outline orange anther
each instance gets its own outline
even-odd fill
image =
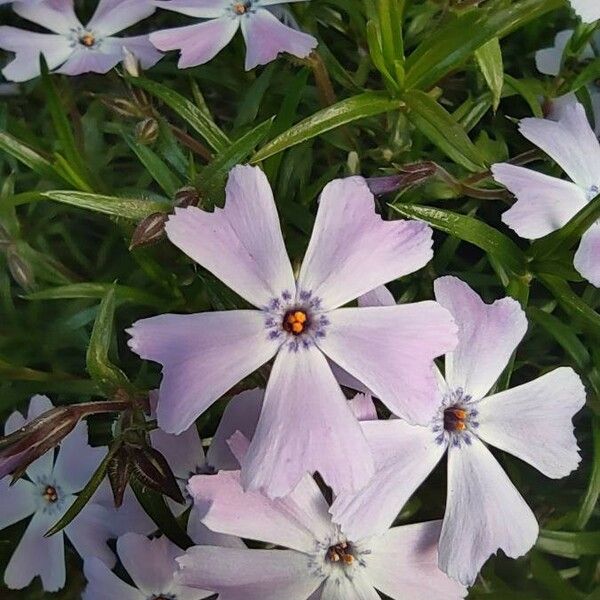
[[[296,311],[293,315],[294,320],[297,322],[302,324],[306,322],[307,318],[307,316],[304,312],[300,311]]]
[[[302,332],[304,328],[303,324],[298,322],[294,322],[291,327],[292,328],[292,332],[298,334]]]

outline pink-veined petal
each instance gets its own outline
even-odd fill
[[[197,24],[154,32],[150,34],[150,40],[155,47],[163,51],[180,50],[179,68],[185,68],[204,64],[213,58],[231,41],[239,26],[238,20],[226,16]]]
[[[526,118],[521,121],[519,128],[522,135],[540,148],[558,163],[571,179],[587,193],[593,186],[598,186],[600,182],[597,166],[600,162],[600,145],[589,123],[583,106],[579,102],[564,108],[561,113],[559,121],[535,118]]]
[[[173,583],[174,575],[178,567],[175,559],[184,552],[164,536],[159,538],[149,539],[143,535],[128,533],[117,540],[117,552],[124,567],[139,590],[148,595],[163,593],[169,589]]]
[[[392,524],[404,505],[435,467],[442,457],[446,449],[446,444],[436,442],[436,435],[430,428],[411,425],[399,419],[393,419],[388,421],[364,422],[362,426],[376,461],[377,471],[367,485],[356,494],[344,494],[337,497],[331,508],[333,520],[341,525],[343,531],[351,539],[359,539],[384,533]]]
[[[54,69],[65,61],[73,52],[68,40],[62,36],[53,34],[41,34],[6,26],[0,26],[0,48],[17,53],[14,59],[1,70],[6,80],[20,82],[29,80],[40,75],[40,54],[43,54],[50,70]]]
[[[432,230],[423,223],[412,221],[383,221],[375,211],[374,197],[362,177],[351,177],[330,182],[323,190],[311,239],[301,268],[297,288],[312,292],[313,297],[320,298],[325,309],[331,309],[342,305],[390,281],[413,272],[424,266],[432,257]]]
[[[580,458],[576,439],[573,432],[572,417],[585,405],[586,391],[578,375],[571,368],[561,367],[530,382],[485,398],[476,405],[479,426],[476,432],[484,441],[514,455],[530,464],[549,477],[556,478],[564,477],[577,468]]]
[[[451,391],[460,389],[475,399],[480,399],[491,389],[508,363],[511,356],[527,331],[527,320],[523,310],[517,301],[507,297],[496,301],[492,304],[487,304],[464,282],[456,277],[446,276],[437,279],[434,283],[435,299],[452,314],[459,328],[458,334],[459,342],[455,349],[446,355],[445,364],[445,378]]]
[[[99,465],[106,453],[106,447],[90,447],[88,440],[88,427],[86,422],[80,422],[68,436],[61,442],[53,473],[56,479],[60,484],[62,491],[68,493],[77,493],[83,488]]]
[[[261,492],[257,491],[244,492],[240,482],[239,471],[223,471],[215,475],[199,475],[191,478],[188,487],[203,523],[212,531],[275,544],[303,552],[314,551],[316,537],[315,528],[320,534],[324,521],[327,533],[331,529],[326,503],[315,484],[317,499],[310,502],[297,502],[294,497],[271,500]]]
[[[75,76],[87,73],[92,73],[105,74],[121,62],[123,56],[120,50],[117,54],[103,52],[85,48],[81,49],[77,48],[63,65],[56,72],[71,76]]]
[[[252,440],[259,418],[264,397],[264,389],[255,388],[250,390],[246,390],[232,397],[226,407],[207,454],[207,463],[218,470],[239,470],[239,463],[231,451],[228,441],[236,431],[241,432],[245,438]]]
[[[501,549],[511,558],[516,558],[524,554],[535,544],[539,529],[534,514],[490,452],[480,440],[473,436],[470,444],[450,445],[448,452],[448,491],[446,508],[439,545],[439,563],[442,570],[464,585],[472,585],[479,571],[490,555]]]
[[[48,592],[56,592],[64,586],[66,576],[64,550],[64,537],[62,532],[47,538],[43,536],[57,519],[56,515],[39,510],[35,513],[9,562],[4,575],[4,581],[10,589],[22,589],[28,586],[35,576],[40,576],[42,581],[43,589]]]
[[[277,344],[268,338],[262,311],[240,310],[188,315],[162,315],[136,322],[128,331],[132,337],[129,343],[131,349],[143,358],[163,364],[163,378],[160,389],[157,413],[159,425],[167,433],[180,433],[190,427],[196,418],[232,386],[272,358],[278,348]]]
[[[138,590],[127,584],[116,575],[99,559],[93,557],[85,560],[84,567],[84,573],[88,582],[85,590],[82,596],[82,600],[147,600],[147,597]]]
[[[259,65],[264,65],[276,59],[279,53],[286,52],[300,58],[306,58],[318,44],[317,40],[312,36],[287,26],[280,21],[270,11],[258,8],[256,12],[248,14],[241,18],[241,28],[246,44],[246,54],[245,67],[248,71]]]
[[[575,254],[574,261],[574,265],[576,269],[582,276],[596,287],[600,287],[600,223],[595,222],[583,235],[579,246]]]
[[[368,559],[368,576],[377,589],[395,600],[456,600],[464,598],[468,592],[463,586],[448,577],[438,568],[438,543],[441,527],[441,520],[392,528],[371,541],[371,554]]]
[[[35,486],[29,481],[25,479],[19,479],[11,486],[10,478],[5,478],[0,480],[0,530],[1,530],[21,520],[34,513],[37,507],[37,503],[35,495],[37,491]]]
[[[584,23],[592,23],[600,19],[600,6],[596,0],[569,0],[574,10]]]
[[[358,307],[381,306],[392,306],[396,305],[396,301],[391,293],[385,285],[382,285],[364,294],[358,298]]]
[[[286,291],[293,295],[295,291],[294,275],[286,252],[272,192],[267,178],[258,167],[238,166],[231,171],[227,185],[225,207],[210,214],[195,207],[177,210],[175,216],[170,217],[166,227],[167,235],[172,242],[197,262],[211,272],[235,291],[257,307],[263,307]]]
[[[291,550],[259,550],[224,548],[208,546],[196,546],[189,549],[178,561],[182,569],[176,578],[185,585],[211,590],[218,593],[220,600],[247,600],[257,598],[264,600],[305,600],[318,588],[322,580],[310,565],[310,556]]]
[[[56,33],[67,35],[74,29],[76,30],[82,27],[81,23],[74,12],[74,5],[73,0],[41,0],[37,2],[13,2],[13,11],[20,16],[45,28]]]
[[[100,0],[94,13],[86,27],[104,36],[109,36],[125,29],[152,15],[156,9],[155,5],[149,0]]]
[[[160,8],[177,12],[189,16],[205,19],[212,19],[224,16],[232,5],[232,0],[155,0],[154,4]]]
[[[561,228],[580,210],[586,205],[587,199],[583,190],[574,183],[521,167],[504,163],[492,165],[492,172],[495,180],[505,186],[518,199],[513,206],[502,215],[502,221],[520,236],[527,239],[537,239]]]
[[[112,537],[110,522],[111,515],[109,510],[95,503],[88,503],[72,522],[67,525],[64,531],[71,543],[82,558],[95,557],[103,561],[108,567],[112,567],[116,562],[116,558],[106,543],[108,539]]]
[[[418,303],[386,307],[344,308],[327,313],[330,324],[324,337],[318,339],[318,345],[328,357],[361,382],[394,413],[414,423],[427,424],[432,418],[438,404],[438,394],[432,360],[456,346],[456,327],[449,312],[435,302],[427,301]]]
[[[338,493],[344,490],[356,490],[364,485],[373,472],[373,461],[363,434],[324,356],[315,346],[294,351],[285,346],[279,353],[272,368],[258,425],[249,450],[242,464],[242,479],[245,487],[251,489],[263,488],[270,497],[284,496],[293,490],[305,473],[319,472],[325,481]]]

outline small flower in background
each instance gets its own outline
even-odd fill
[[[282,23],[268,8],[298,0],[155,0],[155,6],[205,20],[201,23],[152,33],[149,40],[161,51],[180,50],[181,54],[178,65],[181,69],[206,63],[219,53],[231,40],[240,27],[246,44],[246,54],[245,69],[249,70],[272,61],[283,51],[305,59],[317,45],[317,39]]]
[[[508,363],[511,356],[527,329],[527,320],[519,304],[509,297],[488,305],[465,283],[453,276],[435,280],[435,299],[452,313],[459,327],[459,345],[445,357],[445,377],[439,376],[439,411],[428,427],[413,426],[400,419],[366,422],[362,425],[378,464],[378,471],[370,483],[357,494],[338,497],[332,507],[333,517],[350,536],[361,537],[370,532],[383,532],[393,522],[401,508],[447,452],[448,456],[448,494],[440,541],[440,568],[465,585],[471,585],[484,562],[501,547],[508,556],[515,558],[524,554],[535,544],[539,530],[535,516],[486,446],[486,442],[524,460],[552,479],[564,477],[577,468],[580,459],[571,419],[585,404],[586,394],[580,379],[571,368],[559,368],[523,385],[487,396]]]
[[[596,0],[569,0],[571,5],[575,11],[577,15],[581,18],[584,23],[592,23],[600,19],[600,3]]]
[[[335,491],[361,488],[372,474],[373,464],[366,441],[327,362],[325,355],[374,391],[383,402],[411,421],[428,422],[435,407],[435,381],[432,369],[433,359],[455,346],[455,327],[448,312],[433,301],[391,307],[339,308],[377,286],[423,267],[431,259],[432,231],[422,223],[411,221],[383,221],[374,211],[374,198],[362,177],[334,180],[323,189],[313,233],[297,281],[285,248],[272,191],[264,173],[258,168],[240,165],[231,171],[227,187],[225,208],[209,213],[195,207],[177,209],[166,225],[168,239],[259,309],[215,312],[190,315],[164,315],[136,322],[130,330],[130,348],[142,357],[163,364],[163,375],[157,412],[159,427],[174,434],[187,429],[212,403],[244,377],[275,357],[257,430],[242,468],[244,484],[252,489],[265,488],[271,496],[283,496],[293,489],[305,472],[318,471]]]
[[[380,535],[370,531],[362,538],[349,538],[330,518],[328,505],[311,476],[304,476],[296,489],[288,497],[272,500],[259,492],[243,492],[239,471],[228,471],[212,476],[195,476],[190,480],[189,491],[203,510],[202,522],[213,531],[276,545],[285,549],[262,550],[208,546],[191,547],[178,561],[182,569],[177,577],[182,584],[217,592],[220,598],[231,600],[258,598],[265,600],[318,600],[379,599],[376,588],[393,599],[430,600],[456,600],[466,595],[466,590],[443,574],[437,567],[437,541],[440,529],[439,521],[393,528]],[[237,432],[230,440],[232,449],[241,462],[248,445],[247,439]],[[368,531],[369,523],[367,519],[364,524]]]
[[[164,536],[150,540],[145,536],[128,532],[117,540],[117,553],[124,568],[133,582],[134,586],[128,584],[111,571],[107,565],[97,558],[86,559],[84,569],[88,584],[82,596],[83,600],[180,600],[199,600],[212,596],[212,592],[190,588],[177,582],[174,577],[178,567],[176,559],[185,553]],[[225,544],[227,539],[233,540],[231,547],[245,547],[242,542],[228,536],[219,536],[205,529],[189,532],[195,544]]]
[[[573,34],[573,30],[565,30],[556,35],[553,47],[545,48],[536,52],[535,57],[536,67],[542,74],[556,76],[560,73],[563,54]],[[547,114],[548,118],[559,120],[564,109],[578,100],[574,92],[555,98],[549,99]],[[600,134],[600,88],[595,81],[587,85],[590,96],[594,118],[595,130],[596,135]],[[592,43],[587,45],[579,57],[582,62],[597,58],[596,50],[600,49],[600,34],[596,34],[592,40]]]
[[[561,228],[589,202],[600,193],[600,145],[587,119],[585,111],[581,104],[575,103],[564,108],[558,121],[545,119],[527,118],[521,121],[519,129],[523,136],[543,150],[562,167],[572,181],[567,181],[514,165],[503,163],[492,165],[492,172],[495,180],[509,189],[517,198],[517,202],[502,215],[502,220],[520,236],[531,240],[540,238]],[[574,259],[574,266],[581,275],[596,287],[600,287],[600,223],[596,222],[583,235]]]
[[[22,538],[12,556],[4,574],[4,582],[10,589],[21,589],[27,587],[36,576],[40,576],[44,590],[54,592],[65,585],[64,534],[82,557],[96,556],[108,565],[114,564],[114,556],[105,542],[110,536],[108,529],[108,512],[100,506],[90,504],[61,532],[47,538],[43,535],[60,519],[76,498],[75,494],[83,488],[103,458],[105,448],[93,448],[88,445],[86,423],[79,423],[61,443],[56,459],[52,450],[40,457],[27,468],[27,478],[18,479],[11,487],[8,477],[0,480],[0,530],[33,515]],[[54,407],[49,399],[43,396],[35,396],[31,399],[27,420],[17,411],[8,418],[5,427],[6,435]]]
[[[162,56],[149,41],[148,35],[118,38],[113,35],[152,15],[156,7],[148,0],[100,0],[94,14],[87,25],[82,25],[74,11],[73,0],[41,0],[37,2],[14,2],[13,9],[18,15],[53,32],[52,34],[43,34],[7,26],[0,26],[0,48],[17,53],[15,57],[2,71],[6,79],[13,81],[25,81],[40,75],[39,56],[43,55],[50,69],[66,75],[77,75],[88,72],[106,73],[125,58],[125,49],[137,56],[144,69],[153,66]]]

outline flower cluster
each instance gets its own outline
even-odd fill
[[[512,364],[529,328],[528,313],[514,295],[488,302],[475,291],[477,280],[461,273],[429,278],[433,285],[398,300],[387,285],[427,267],[434,256],[433,231],[425,221],[385,218],[375,197],[444,173],[448,183],[453,176],[432,162],[406,166],[402,174],[369,181],[359,175],[329,179],[320,194],[310,237],[300,263],[291,260],[266,164],[256,159],[229,169],[224,203],[208,211],[199,194],[168,212],[145,215],[153,240],[166,235],[176,257],[237,295],[235,309],[195,312],[179,303],[135,321],[124,331],[132,360],[161,366],[160,389],[140,390],[118,369],[120,385],[107,402],[54,407],[46,396],[33,396],[26,417],[17,410],[8,417],[0,444],[0,530],[29,519],[2,577],[8,589],[24,589],[38,576],[45,591],[54,592],[66,585],[65,539],[83,562],[86,582],[83,600],[199,600],[216,596],[221,600],[378,600],[381,594],[394,600],[458,600],[466,597],[489,557],[501,551],[510,558],[520,558],[535,546],[539,533],[538,519],[504,459],[508,453],[550,479],[563,479],[578,468],[581,458],[572,420],[586,403],[586,390],[577,372],[566,365],[536,373],[511,386]],[[281,51],[306,59],[318,42],[275,9],[283,0],[101,0],[85,26],[76,14],[73,0],[21,0],[11,3],[15,14],[52,32],[40,33],[0,26],[0,47],[17,54],[3,72],[7,79],[21,82],[40,75],[42,54],[50,70],[67,75],[107,72],[132,54],[144,69],[158,63],[164,51],[179,50],[181,69],[209,62],[241,30],[246,46],[246,70],[273,61]],[[518,132],[560,166],[569,180],[505,160],[486,171],[489,188],[470,188],[482,193],[501,193],[511,204],[500,219],[521,238],[533,241],[559,232],[600,199],[600,143],[583,106],[571,93],[555,102],[546,117],[521,119]],[[572,260],[576,273],[600,289],[600,221],[586,217],[569,248],[582,238]],[[446,483],[445,506],[432,520],[407,524],[402,512],[441,462]],[[200,20],[174,29],[123,37],[114,35],[153,15],[158,7]],[[561,72],[562,56],[575,33],[571,30],[558,35],[555,47],[537,53],[537,69],[553,76]],[[110,446],[92,445],[85,417],[95,412],[122,412],[108,433]],[[571,0],[572,8],[585,23],[600,19],[596,1]],[[148,491],[160,492],[158,511],[148,510]],[[220,414],[208,440],[203,416]],[[582,58],[596,56],[587,39]]]
[[[88,72],[106,73],[126,58],[128,52],[134,56],[143,68],[150,68],[163,57],[161,51],[180,50],[180,68],[190,67],[206,63],[228,44],[240,27],[247,46],[246,65],[247,70],[274,60],[282,51],[301,58],[307,57],[317,44],[316,39],[281,22],[270,9],[293,0],[167,0],[163,1],[143,0],[99,0],[97,8],[90,20],[84,25],[76,15],[73,0],[19,0],[12,3],[14,12],[21,17],[50,30],[51,34],[37,33],[8,26],[0,26],[0,48],[16,53],[15,59],[1,71],[9,81],[26,81],[40,74],[39,56],[43,55],[49,69],[68,75],[77,75]],[[203,20],[198,24],[141,35],[120,37],[114,35],[153,15],[157,7],[182,13]]]

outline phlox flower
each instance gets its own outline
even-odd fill
[[[519,130],[526,138],[544,151],[560,165],[572,181],[567,181],[540,173],[523,167],[503,163],[492,165],[492,172],[495,180],[509,189],[517,198],[517,202],[502,215],[502,220],[520,236],[531,240],[540,238],[562,227],[590,201],[600,193],[600,145],[587,119],[583,105],[576,103],[564,107],[557,122],[548,119],[528,118],[521,121]],[[583,235],[574,259],[574,266],[581,275],[595,286],[600,288],[600,223],[596,222]]]
[[[578,376],[571,368],[559,368],[532,381],[505,391],[489,394],[528,327],[524,312],[514,299],[504,298],[488,305],[465,283],[453,276],[435,280],[435,298],[452,313],[459,327],[459,344],[445,359],[445,377],[439,374],[438,412],[427,427],[411,425],[402,419],[363,422],[362,426],[377,461],[377,474],[357,495],[346,494],[338,497],[332,507],[333,517],[350,537],[359,538],[370,532],[382,533],[393,522],[401,508],[443,457],[448,456],[447,503],[440,536],[439,565],[442,570],[465,585],[471,585],[484,562],[500,548],[509,556],[515,558],[527,552],[537,540],[538,526],[535,516],[485,444],[490,444],[527,462],[550,478],[562,478],[578,467],[580,460],[571,418],[585,404],[585,390]]]
[[[596,0],[569,0],[571,5],[575,11],[577,15],[581,18],[584,23],[592,23],[600,19],[600,3]]]
[[[181,55],[178,65],[181,69],[206,63],[219,53],[231,40],[240,28],[246,44],[246,70],[273,61],[280,52],[286,52],[301,58],[306,58],[317,45],[317,39],[283,23],[269,10],[270,7],[302,0],[155,0],[155,6],[201,19],[201,23],[152,33],[150,37],[151,42],[161,51],[180,50]]]
[[[573,34],[573,30],[566,30],[558,33],[555,37],[554,46],[542,49],[536,52],[535,57],[536,67],[542,74],[557,76],[560,72],[563,53]],[[555,120],[559,120],[564,109],[569,105],[578,102],[575,93],[569,93],[550,100],[549,105],[548,117]],[[595,81],[587,85],[594,117],[596,135],[600,134],[600,88]],[[600,33],[593,36],[592,43],[586,46],[580,56],[581,61],[587,61],[596,58],[596,52],[600,45]]]
[[[43,55],[50,69],[66,75],[77,75],[88,72],[106,73],[125,58],[125,49],[134,54],[144,68],[154,65],[162,56],[150,42],[147,35],[120,38],[113,35],[151,15],[156,9],[149,0],[100,0],[93,16],[87,25],[83,25],[75,14],[73,0],[41,0],[37,2],[13,2],[13,10],[20,16],[53,32],[49,34],[32,32],[9,26],[0,26],[0,48],[16,53],[15,58],[1,71],[7,79],[13,81],[25,81],[40,75],[39,54]]]
[[[211,530],[279,546],[284,549],[225,548],[214,546],[193,546],[178,561],[182,569],[177,578],[182,584],[218,592],[220,600],[243,600],[258,598],[262,600],[348,600],[352,599],[379,600],[378,590],[396,600],[457,600],[466,596],[466,590],[441,572],[437,566],[437,543],[440,527],[439,521],[393,528],[381,534],[369,531],[370,520],[365,520],[366,535],[358,538],[349,536],[331,521],[327,504],[314,480],[306,474],[292,494],[284,498],[272,500],[260,492],[243,492],[239,471],[226,471],[214,476],[195,476],[190,480],[189,490],[198,504],[204,507],[202,521]],[[230,440],[237,457],[242,455],[248,443],[244,436],[237,434]]]
[[[313,233],[297,279],[287,256],[272,193],[265,175],[258,168],[239,166],[231,171],[227,186],[225,207],[209,213],[194,207],[177,210],[165,226],[169,240],[257,308],[186,315],[165,315],[137,321],[130,330],[130,347],[143,358],[161,363],[164,369],[157,412],[159,426],[167,432],[180,433],[232,386],[274,357],[257,431],[241,469],[244,485],[251,489],[265,488],[270,496],[283,496],[293,489],[305,472],[318,471],[336,491],[361,488],[373,473],[373,461],[361,430],[329,366],[326,356],[377,393],[378,397],[394,411],[412,421],[428,422],[435,407],[435,380],[432,368],[434,358],[455,345],[455,326],[448,312],[433,301],[391,307],[339,308],[377,285],[420,269],[431,257],[431,230],[422,223],[407,221],[384,221],[374,212],[374,199],[362,177],[332,181],[323,191]]]
[[[182,556],[184,552],[164,536],[150,540],[145,536],[134,533],[127,533],[117,539],[117,553],[123,566],[133,582],[133,586],[122,580],[100,560],[94,557],[85,560],[84,571],[88,583],[82,597],[83,600],[199,600],[211,596],[212,592],[194,589],[178,583],[175,579],[175,574],[178,570],[177,558]],[[216,536],[205,528],[199,532],[190,532],[193,542],[200,544],[220,544],[222,536]],[[245,547],[240,539],[232,547]]]
[[[45,591],[53,592],[63,587],[65,583],[64,537],[65,533],[81,557],[94,556],[111,566],[115,558],[105,542],[110,537],[107,525],[107,511],[100,506],[89,505],[62,531],[48,538],[44,537],[45,532],[60,519],[76,498],[75,494],[83,488],[100,463],[105,452],[105,448],[93,448],[88,445],[86,424],[82,422],[62,441],[56,459],[54,450],[43,455],[28,467],[25,478],[21,478],[11,486],[9,478],[0,479],[0,530],[33,514],[22,538],[12,556],[4,574],[4,582],[10,589],[21,589],[27,587],[36,576],[40,576]],[[48,397],[34,396],[30,402],[27,420],[17,411],[6,420],[5,433],[9,434],[53,407]]]

